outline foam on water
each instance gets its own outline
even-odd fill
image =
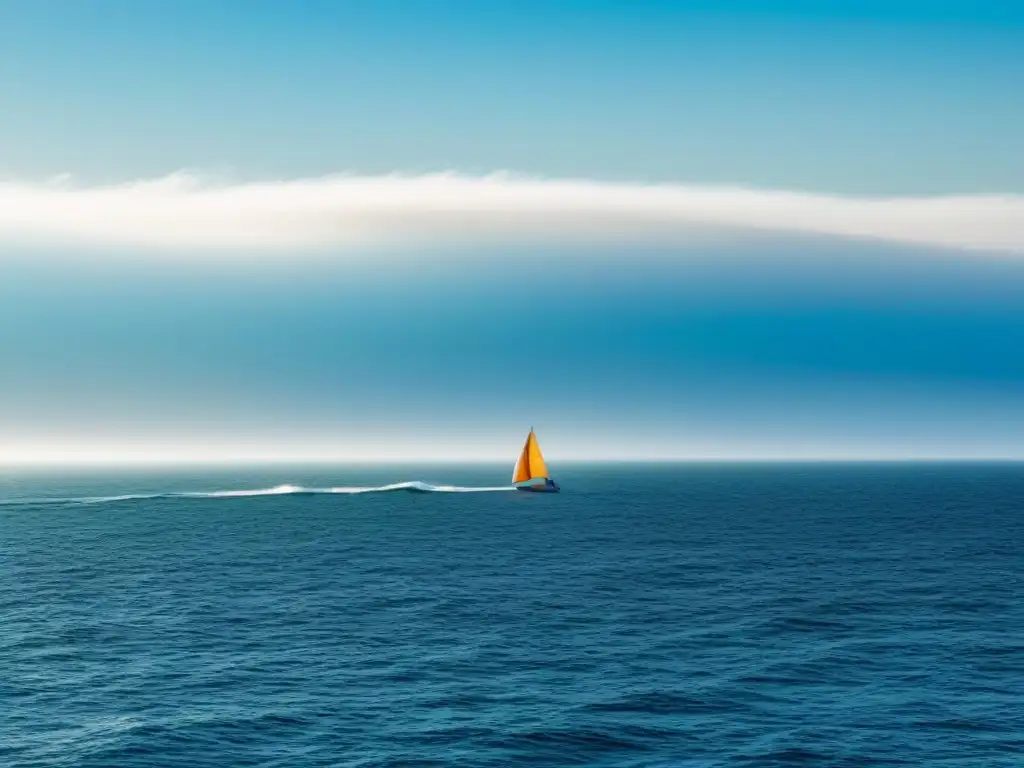
[[[512,491],[516,489],[511,486],[473,487],[446,485],[435,485],[419,481],[406,481],[378,486],[358,486],[312,487],[290,484],[282,484],[268,488],[181,492],[163,492],[58,498],[50,497],[0,499],[0,506],[47,504],[97,504],[160,499],[206,499],[298,495],[323,495],[327,494],[344,495],[395,492],[426,493],[478,493]]]

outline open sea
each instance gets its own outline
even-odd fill
[[[0,471],[0,764],[6,768],[270,767],[587,766],[621,768],[744,766],[913,766],[1007,768],[1024,766],[1024,465],[581,465],[555,469],[561,495],[503,491],[510,467],[244,468],[226,470]],[[382,491],[364,490],[403,481],[424,483]]]

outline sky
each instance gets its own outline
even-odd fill
[[[1024,31],[1024,4],[974,2],[436,2],[0,1],[0,462],[479,459],[513,462],[527,430],[535,426],[549,462],[596,459],[809,459],[1024,458]]]

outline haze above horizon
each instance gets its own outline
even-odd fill
[[[782,0],[734,3],[515,2],[235,3],[41,2],[0,6],[0,424],[0,465],[275,461],[514,460],[526,430],[534,423],[552,467],[569,460],[990,460],[1024,458],[1024,8],[1002,3],[848,2],[812,7]]]

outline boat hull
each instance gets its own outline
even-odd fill
[[[559,486],[552,481],[549,482],[542,485],[530,485],[516,486],[516,490],[525,492],[542,493],[556,493],[560,491]]]

